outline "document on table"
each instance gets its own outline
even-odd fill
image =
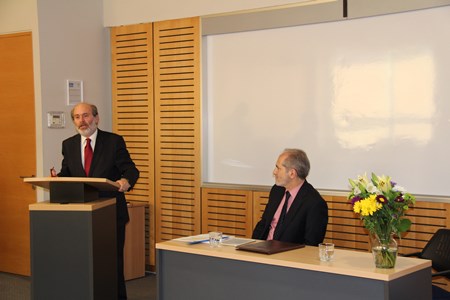
[[[190,244],[208,243],[209,241],[209,235],[208,233],[206,234],[202,234],[191,236],[183,237],[174,239],[171,241],[177,241],[185,243]],[[223,236],[222,240],[226,240],[230,238],[230,236]]]
[[[237,247],[238,246],[253,242],[256,240],[252,239],[246,238],[230,237],[229,239],[223,240],[221,244],[224,245]]]

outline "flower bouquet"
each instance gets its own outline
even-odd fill
[[[411,221],[404,216],[410,205],[414,205],[415,201],[415,197],[405,191],[405,189],[393,182],[389,176],[378,176],[373,173],[370,179],[365,175],[359,175],[357,179],[349,179],[351,190],[348,196],[354,212],[359,214],[364,225],[371,235],[372,241],[372,250],[377,268],[394,268],[397,254],[397,247],[393,234],[401,238],[401,234],[409,229],[411,225]]]

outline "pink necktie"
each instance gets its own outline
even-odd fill
[[[89,176],[89,173],[93,155],[93,151],[90,143],[91,141],[88,137],[86,140],[86,145],[84,149],[85,168],[86,177],[87,176]]]

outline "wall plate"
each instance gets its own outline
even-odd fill
[[[58,112],[52,111],[54,112],[48,112],[47,114],[48,124],[48,128],[65,128],[65,116],[64,112]]]

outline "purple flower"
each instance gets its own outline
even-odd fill
[[[400,195],[395,198],[395,202],[404,202],[404,197],[403,199],[402,195]]]
[[[376,199],[377,201],[378,202],[383,204],[387,202],[387,198],[383,195],[377,195]]]
[[[351,199],[351,203],[353,207],[355,203],[363,199],[359,196],[355,196]]]

